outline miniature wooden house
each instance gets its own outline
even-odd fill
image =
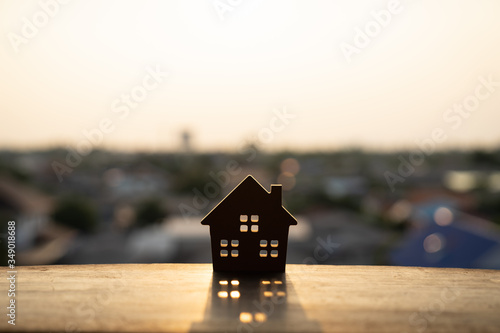
[[[281,272],[285,271],[286,258],[289,226],[298,224],[295,219],[282,205],[282,185],[271,185],[271,192],[266,191],[250,174],[208,214],[202,219],[201,224],[210,226],[213,267],[214,271],[271,272]]]

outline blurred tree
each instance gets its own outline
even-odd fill
[[[483,194],[478,195],[477,213],[481,216],[494,222],[495,223],[500,225],[500,194],[483,193]]]
[[[470,161],[472,162],[473,166],[479,166],[477,165],[486,166],[490,166],[495,167],[499,165],[500,165],[500,161],[496,155],[495,153],[490,152],[483,150],[475,150],[470,153]]]
[[[32,181],[32,176],[26,171],[21,167],[11,163],[11,164],[8,163],[0,160],[0,174],[4,174],[18,181],[26,183]]]
[[[88,233],[94,231],[97,225],[97,215],[94,206],[88,199],[82,197],[71,196],[62,199],[57,203],[53,212],[51,215],[52,219],[57,223],[72,228]]]
[[[139,203],[136,207],[136,226],[144,226],[161,222],[167,215],[166,211],[162,205],[160,200],[156,198],[151,198],[143,201]]]
[[[188,194],[192,195],[194,188],[202,189],[206,184],[212,180],[209,176],[209,173],[212,169],[213,165],[211,156],[205,155],[178,155],[176,161],[179,167],[174,178],[172,180],[172,190],[179,194]]]

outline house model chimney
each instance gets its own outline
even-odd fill
[[[271,198],[271,202],[275,205],[283,206],[282,205],[282,185],[280,184],[272,184],[271,186],[271,190],[270,194]]]

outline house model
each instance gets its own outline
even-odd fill
[[[202,219],[201,224],[210,226],[210,231],[213,265],[214,271],[251,272],[281,272],[285,271],[286,258],[289,226],[298,224],[295,219],[282,205],[282,185],[271,185],[270,193],[254,178],[250,174],[208,214]]]

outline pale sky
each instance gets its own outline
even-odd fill
[[[186,128],[192,132],[196,150],[235,149],[248,140],[254,140],[265,149],[335,149],[354,146],[373,149],[415,148],[415,141],[431,138],[433,128],[442,128],[448,138],[438,147],[500,146],[500,86],[481,87],[480,76],[500,82],[500,0],[415,0],[401,1],[399,8],[382,28],[370,12],[386,10],[390,1],[263,0],[119,1],[75,0],[46,9],[50,15],[45,14],[40,4],[53,1],[0,0],[0,30],[2,38],[0,52],[0,148],[39,148],[76,145],[85,140],[82,131],[97,128],[104,118],[113,121],[114,130],[102,135],[101,147],[131,150],[170,150],[179,146],[180,133]],[[145,77],[151,89],[130,113],[115,112],[122,95],[147,91],[140,87]],[[347,60],[340,45],[353,44],[357,31],[372,27],[370,41]],[[465,101],[479,103],[465,116],[445,114],[447,109]],[[296,116],[283,126],[274,120],[275,110],[284,110]],[[149,77],[147,68],[168,71],[169,75],[158,84]],[[263,133],[271,126],[279,129],[270,140],[261,140]],[[474,95],[478,88],[483,97],[480,101]],[[216,5],[228,11],[218,14]]]

